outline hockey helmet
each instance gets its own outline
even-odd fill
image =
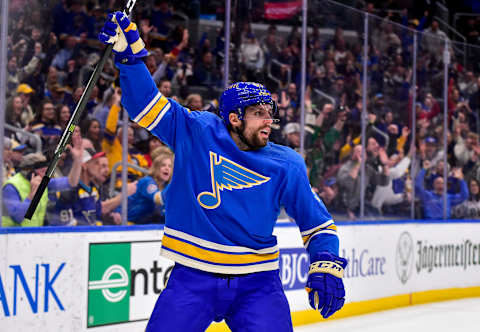
[[[229,114],[235,112],[238,116],[240,120],[242,120],[245,112],[246,107],[261,104],[268,104],[272,106],[272,114],[275,118],[277,114],[277,105],[273,100],[271,94],[262,84],[250,82],[239,82],[228,86],[222,94],[220,101],[219,113],[221,117],[228,126],[229,122]]]

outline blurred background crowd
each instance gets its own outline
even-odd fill
[[[292,147],[303,154],[312,186],[336,219],[349,220],[375,218],[394,218],[443,219],[443,186],[446,186],[447,218],[476,218],[480,216],[480,118],[480,69],[479,65],[480,5],[477,1],[460,1],[454,5],[439,1],[407,1],[309,1],[306,65],[305,118],[301,119],[301,1],[250,1],[232,1],[232,27],[230,35],[230,65],[228,81],[256,81],[266,85],[279,105],[279,123],[273,125],[271,141]],[[128,148],[128,222],[135,224],[164,223],[162,192],[172,176],[174,155],[161,141],[123,116],[117,69],[109,59],[88,102],[72,141],[59,163],[55,178],[39,207],[43,212],[30,222],[22,219],[34,191],[102,53],[104,46],[96,39],[108,13],[122,8],[122,1],[64,0],[10,0],[7,60],[7,103],[5,114],[3,201],[3,226],[78,225],[120,224],[122,150]],[[137,2],[133,17],[149,52],[145,62],[161,93],[196,111],[216,112],[219,97],[225,85],[225,1],[177,1],[155,0]],[[122,146],[123,122],[128,120],[128,146]],[[365,34],[368,42],[365,78],[363,61]],[[365,142],[361,142],[362,118],[366,119]],[[444,61],[447,54],[449,61],[445,80]],[[361,197],[362,185],[365,189],[364,201]],[[444,106],[448,117],[444,123]],[[369,13],[366,25],[364,12]]]

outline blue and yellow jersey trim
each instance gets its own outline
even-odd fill
[[[275,246],[258,250],[240,246],[236,246],[224,245],[202,239],[180,231],[165,227],[162,242],[162,247],[161,254],[166,257],[174,261],[187,266],[205,271],[216,273],[233,274],[239,274],[275,270],[279,268],[278,258],[279,254],[278,246]]]
[[[156,95],[144,109],[135,117],[134,121],[143,127],[150,131],[156,127],[163,117],[168,111],[170,109],[171,105],[167,98],[163,96],[159,91]]]
[[[329,220],[324,223],[311,229],[306,230],[302,232],[301,231],[302,240],[304,245],[307,250],[311,240],[316,236],[320,234],[331,234],[337,236],[337,226],[335,225],[333,220]]]

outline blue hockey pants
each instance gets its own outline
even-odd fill
[[[166,287],[160,295],[157,301],[147,326],[146,332],[175,331],[186,331],[190,332],[205,331],[212,321],[220,321],[224,319],[232,332],[243,331],[262,332],[267,331],[282,332],[293,331],[289,306],[281,284],[278,270],[231,276],[206,272],[181,265],[177,263],[173,269]]]

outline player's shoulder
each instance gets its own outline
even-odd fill
[[[273,158],[278,160],[282,160],[290,165],[300,167],[304,167],[305,162],[300,154],[294,150],[287,146],[281,145],[272,142],[268,142],[268,148],[264,150]]]
[[[207,111],[193,111],[182,105],[175,100],[170,98],[168,98],[172,108],[175,110],[181,110],[185,112],[188,116],[189,117],[203,123],[205,125],[216,125],[221,124],[223,123],[221,118],[215,114],[211,112]]]

